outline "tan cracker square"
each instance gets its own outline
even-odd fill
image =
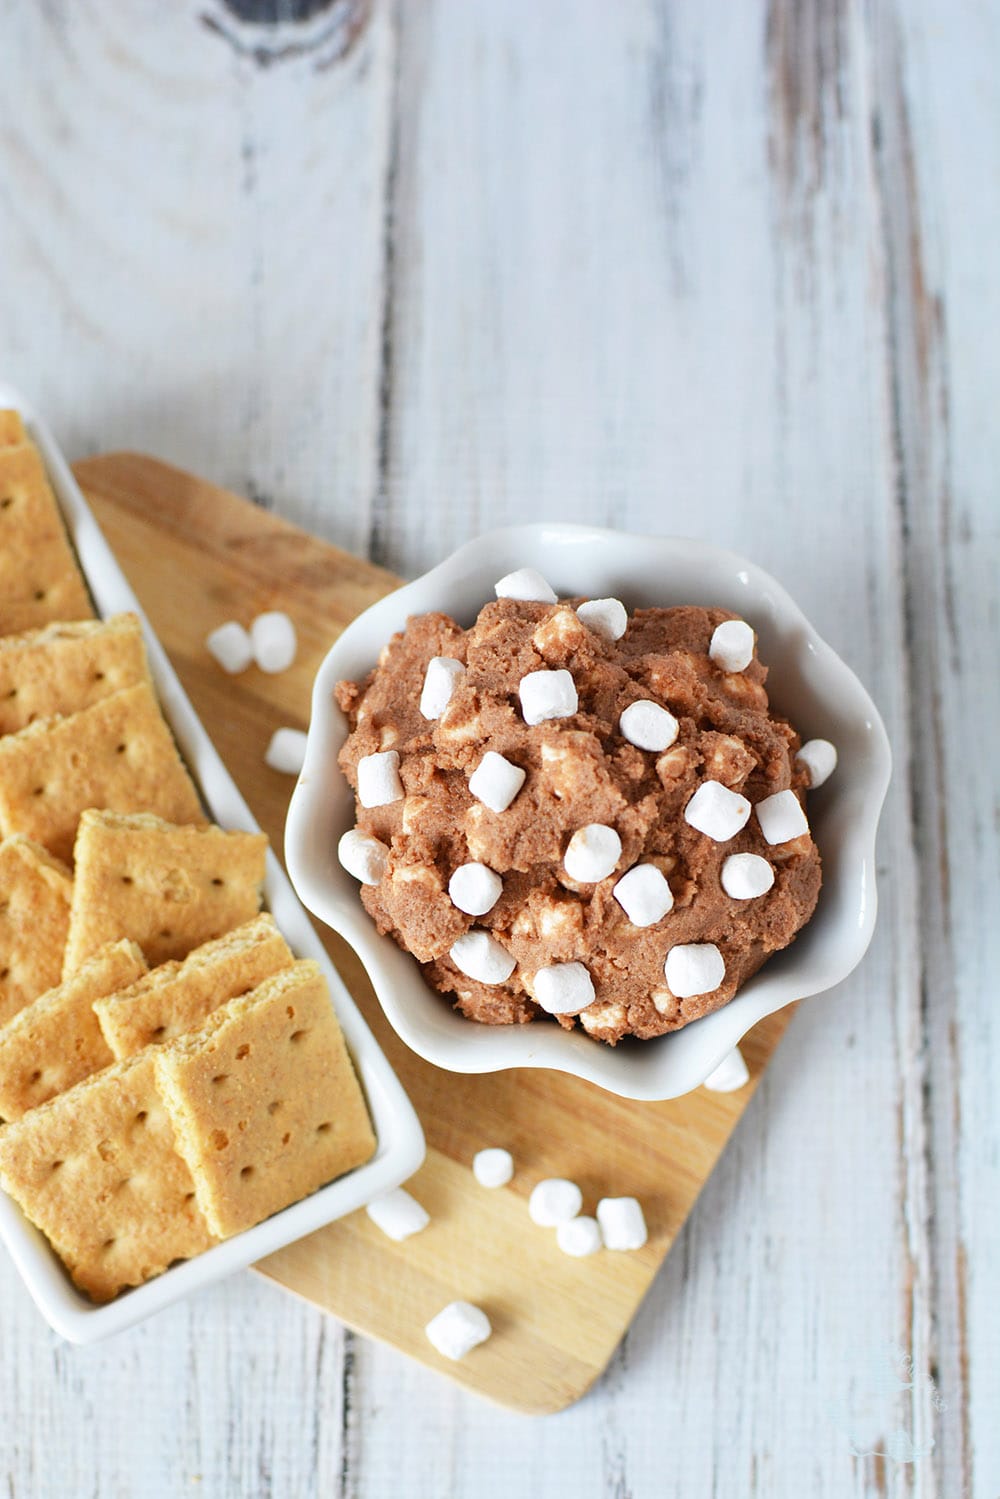
[[[38,452],[29,442],[14,446],[0,446],[0,635],[28,630],[52,621],[91,618],[94,612],[65,531],[59,509],[50,487]]]
[[[39,846],[22,837],[11,837],[0,842],[0,1025],[7,1021],[32,1000],[59,982],[69,923],[73,881],[69,869]]]
[[[16,732],[36,719],[75,713],[122,689],[149,679],[138,616],[123,613],[106,621],[58,622],[24,634],[0,637],[0,735]]]

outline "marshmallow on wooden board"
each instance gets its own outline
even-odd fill
[[[596,1218],[581,1215],[557,1225],[556,1235],[558,1247],[569,1256],[579,1258],[586,1257],[598,1251],[602,1246],[602,1235]]]
[[[625,739],[638,748],[653,752],[660,752],[670,747],[676,740],[679,730],[678,720],[669,711],[651,700],[639,700],[629,705],[620,716],[619,729]]]
[[[550,1014],[577,1015],[593,1002],[595,997],[594,985],[588,969],[580,962],[567,962],[546,966],[536,971],[532,983],[534,998],[543,1010]]]
[[[250,635],[244,627],[235,621],[227,621],[209,634],[205,642],[206,648],[221,667],[229,674],[238,674],[247,669],[253,661],[253,647]]]
[[[679,1000],[714,992],[725,979],[725,963],[719,948],[713,943],[676,944],[668,953],[664,965],[665,978],[671,993]]]
[[[459,866],[452,874],[449,881],[449,896],[456,908],[467,914],[475,916],[486,914],[496,903],[502,892],[503,886],[501,877],[483,863],[473,861]]]
[[[754,632],[748,624],[741,620],[728,620],[719,624],[714,630],[709,647],[709,657],[727,673],[736,673],[744,671],[753,658],[754,642]]]
[[[399,773],[400,756],[397,750],[388,750],[361,757],[357,764],[357,794],[362,806],[368,809],[390,804],[404,797],[404,789]]]
[[[684,808],[684,818],[687,823],[716,842],[725,842],[732,838],[747,824],[753,807],[748,799],[717,781],[709,780],[701,783]]]
[[[472,1169],[476,1180],[483,1186],[490,1189],[497,1189],[509,1183],[514,1174],[514,1164],[512,1154],[504,1148],[491,1147],[479,1150],[473,1158]]]
[[[497,752],[490,750],[485,753],[477,768],[469,778],[469,791],[488,809],[498,814],[506,811],[517,795],[524,783],[526,776],[525,770],[509,761]]]
[[[545,721],[570,717],[578,711],[578,695],[573,677],[566,668],[555,670],[542,669],[530,672],[521,678],[518,689],[523,717],[526,723],[532,727]]]
[[[545,578],[536,569],[526,567],[514,571],[506,575],[495,584],[496,599],[506,598],[521,601],[534,601],[552,604],[558,603],[558,597]]]
[[[646,1243],[648,1235],[643,1212],[640,1204],[635,1197],[602,1198],[596,1210],[604,1247],[610,1250],[624,1251],[637,1250]]]
[[[387,1236],[397,1242],[401,1242],[426,1227],[430,1221],[430,1214],[404,1189],[400,1187],[386,1193],[367,1204],[366,1210],[369,1217]]]
[[[628,614],[623,603],[615,598],[603,598],[586,601],[578,606],[576,612],[579,619],[594,633],[606,641],[614,642],[623,637],[626,632],[628,623]]]
[[[459,680],[466,670],[462,663],[453,658],[443,657],[433,657],[427,664],[419,706],[420,715],[429,720],[435,720],[441,717],[449,703]]]
[[[646,927],[656,924],[673,908],[674,898],[668,882],[660,870],[654,864],[637,864],[630,869],[618,880],[613,889],[613,894],[632,924],[639,927]]]
[[[378,885],[384,876],[389,851],[386,845],[373,836],[355,828],[344,833],[339,841],[337,850],[339,862],[350,875],[365,885]]]
[[[620,838],[616,830],[606,825],[594,823],[578,829],[571,837],[564,856],[564,868],[571,879],[580,883],[597,883],[612,873],[621,857],[622,847]]]
[[[276,730],[272,736],[264,756],[265,763],[271,768],[283,774],[298,775],[301,771],[304,763],[307,740],[307,735],[303,731],[288,727],[283,727]]]
[[[795,793],[789,789],[763,799],[754,806],[762,835],[769,845],[778,845],[795,839],[810,831],[806,815]]]
[[[275,674],[286,670],[294,661],[297,649],[297,639],[294,624],[288,615],[282,611],[267,611],[257,616],[251,623],[250,634],[256,663],[260,670],[268,674]]]
[[[745,1061],[738,1047],[734,1047],[705,1080],[703,1086],[710,1091],[725,1092],[737,1091],[748,1083],[750,1074]]]
[[[731,898],[741,900],[757,898],[771,889],[775,880],[774,868],[762,856],[750,853],[740,853],[728,856],[721,867],[720,877],[722,887]]]
[[[797,762],[803,764],[809,772],[810,781],[809,790],[816,789],[825,783],[836,767],[838,759],[837,749],[829,740],[817,738],[808,741],[802,745],[795,758]]]
[[[486,985],[493,985],[506,982],[516,967],[516,961],[506,949],[487,932],[481,929],[472,929],[459,938],[449,950],[449,956],[457,968],[467,976]]]
[[[573,1219],[579,1214],[583,1199],[579,1186],[570,1180],[558,1178],[548,1178],[538,1182],[531,1192],[528,1205],[529,1215],[534,1223],[543,1227],[553,1227]]]
[[[487,1340],[491,1334],[492,1328],[488,1317],[482,1310],[473,1304],[463,1301],[454,1301],[444,1308],[425,1326],[425,1334],[437,1351],[443,1356],[455,1361],[462,1359],[474,1348]]]

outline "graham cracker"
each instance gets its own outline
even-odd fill
[[[87,808],[97,807],[126,812],[151,812],[177,823],[205,823],[195,788],[181,760],[148,681],[110,695],[77,713],[39,720],[0,740],[0,834],[24,833],[66,861],[71,858],[80,814]]]
[[[120,614],[105,621],[91,620],[73,623],[58,622],[24,634],[0,637],[0,736],[18,731],[37,719],[75,713],[116,692],[149,679],[140,624],[136,614]]]
[[[201,944],[214,939],[251,919],[260,909],[267,843],[266,835],[226,831],[214,826],[177,826],[151,814],[127,815],[90,809],[81,815],[75,849],[76,871],[63,970],[67,975],[104,943],[126,937],[138,943],[151,967],[186,955]]]
[[[16,836],[0,841],[0,1024],[5,1023],[33,999],[59,982],[69,923],[73,881],[69,869],[42,848],[23,837]]]
[[[12,446],[0,446],[0,634],[25,631],[55,620],[71,620],[92,617],[94,612],[63,525],[61,515],[37,450],[28,441]]]
[[[93,1008],[106,1044],[118,1060],[132,1055],[148,1045],[167,1042],[201,1024],[208,1014],[230,999],[251,990],[268,977],[294,963],[293,955],[270,915],[264,913],[222,937],[195,948],[183,961],[168,961],[120,991],[95,1000]]]
[[[28,1218],[46,1235],[79,1287],[97,1301],[108,1301],[125,1287],[141,1284],[176,1261],[200,1253],[214,1242],[198,1208],[189,1171],[175,1148],[173,1129],[156,1089],[153,1053],[147,1052],[107,1068],[0,1129],[0,1184],[18,1203]]]
[[[137,945],[127,940],[105,946],[66,981],[31,1002],[0,1030],[0,1117],[12,1121],[115,1061],[92,1007],[94,1001],[132,983],[146,972],[146,964]]]
[[[20,413],[12,409],[1,409],[0,414],[0,448],[22,445],[28,440]]]
[[[175,1128],[177,1147],[190,1167],[199,1204],[211,1230],[222,1238],[240,1232],[307,1195],[372,1157],[376,1143],[362,1092],[355,1074],[321,969],[312,961],[300,961],[212,1013],[200,1028],[155,1051],[158,1086]]]

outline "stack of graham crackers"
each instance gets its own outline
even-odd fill
[[[266,850],[265,835],[226,831],[209,823],[156,700],[138,621],[132,614],[96,620],[39,455],[15,412],[0,412],[0,1119],[0,1183],[48,1238],[81,1289],[102,1302],[272,1214],[370,1158],[376,1141],[319,965],[296,960],[269,915],[260,913]]]

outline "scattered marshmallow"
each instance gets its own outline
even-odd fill
[[[725,979],[725,964],[719,948],[711,943],[677,944],[668,952],[664,967],[665,978],[671,993],[679,1000],[715,992]]]
[[[632,867],[614,886],[613,894],[632,924],[639,927],[646,927],[656,924],[673,908],[674,898],[668,882],[660,870],[653,864],[639,864]]]
[[[768,861],[761,856],[750,853],[740,853],[729,856],[722,865],[720,877],[723,889],[732,899],[747,900],[761,896],[772,888],[775,878],[774,870]]]
[[[466,1301],[456,1301],[449,1304],[426,1325],[425,1332],[430,1342],[441,1355],[455,1361],[462,1359],[475,1347],[486,1341],[491,1334],[492,1328],[488,1317],[481,1309]]]
[[[684,810],[685,821],[691,826],[717,842],[725,842],[732,838],[746,825],[752,810],[751,804],[747,798],[716,781],[709,780],[702,783],[688,802]]]
[[[375,837],[354,828],[344,833],[338,843],[338,859],[344,869],[354,878],[367,885],[378,885],[384,877],[389,850],[385,844]]]
[[[550,965],[537,970],[533,980],[534,997],[543,1010],[550,1014],[565,1015],[577,1015],[595,1000],[595,991],[592,979],[586,967],[580,962],[567,962]]]
[[[367,809],[389,804],[403,798],[404,790],[399,773],[400,756],[396,750],[389,750],[368,755],[360,758],[357,765],[357,794],[362,806]]]
[[[754,632],[748,624],[741,620],[729,620],[721,623],[714,629],[709,648],[709,657],[727,673],[736,673],[744,671],[753,658],[754,642]]]
[[[553,604],[558,603],[558,597],[545,578],[534,568],[521,568],[506,575],[495,584],[495,591],[497,599],[505,598],[522,601],[534,601]]]
[[[251,623],[250,636],[257,666],[265,673],[274,674],[284,671],[291,666],[296,656],[297,642],[295,627],[288,615],[281,611],[268,611],[257,616]]]
[[[566,1179],[550,1178],[538,1182],[531,1192],[528,1207],[529,1215],[534,1223],[543,1227],[554,1227],[575,1218],[579,1214],[582,1204],[582,1192],[577,1184]]]
[[[504,1148],[493,1148],[481,1149],[473,1158],[472,1169],[476,1179],[482,1186],[491,1189],[498,1189],[509,1183],[514,1173],[514,1164],[512,1154]]]
[[[486,865],[478,862],[470,862],[457,867],[449,881],[449,894],[453,904],[464,913],[475,916],[486,914],[496,903],[502,892],[503,886],[501,877]]]
[[[549,670],[543,669],[527,673],[519,683],[519,693],[523,717],[526,723],[533,726],[547,720],[568,718],[578,711],[578,695],[573,677],[567,669]]]
[[[593,633],[610,642],[618,641],[626,633],[628,622],[627,610],[622,602],[615,598],[605,598],[587,601],[578,606],[576,612],[578,617]]]
[[[745,1061],[738,1047],[734,1047],[723,1059],[720,1063],[705,1080],[703,1086],[710,1091],[725,1092],[739,1091],[749,1080],[750,1075]]]
[[[493,985],[505,982],[514,970],[516,961],[505,948],[484,930],[473,929],[466,933],[450,948],[449,955],[456,967],[467,976],[486,985]]]
[[[597,1205],[597,1216],[604,1247],[610,1250],[626,1251],[639,1249],[646,1243],[648,1234],[643,1212],[640,1204],[635,1197],[603,1198]]]
[[[487,751],[469,779],[469,791],[489,809],[498,814],[504,812],[514,800],[526,780],[525,770],[507,760],[496,751]]]
[[[307,740],[306,733],[297,729],[282,727],[274,732],[264,756],[265,762],[269,767],[284,774],[297,775],[301,772],[304,763]]]
[[[571,879],[580,883],[596,883],[612,873],[621,857],[622,847],[620,837],[614,829],[605,825],[593,823],[577,830],[570,839],[564,858],[564,868]]]
[[[595,1218],[587,1216],[580,1216],[558,1224],[556,1234],[558,1246],[564,1253],[573,1257],[586,1257],[598,1251],[602,1246],[602,1236],[598,1222]]]
[[[466,670],[463,664],[453,658],[443,657],[432,657],[427,666],[419,706],[420,715],[429,720],[435,720],[441,717],[449,703],[459,680]]]
[[[810,780],[809,790],[816,789],[823,784],[835,770],[838,760],[837,748],[827,739],[817,738],[804,743],[796,755],[796,761],[804,765],[809,772]]]
[[[620,732],[629,742],[640,749],[657,752],[667,749],[675,742],[679,731],[678,721],[670,712],[651,700],[640,700],[628,706],[621,715],[619,722]]]
[[[229,674],[238,674],[247,669],[253,660],[254,652],[250,635],[244,627],[235,621],[228,621],[211,632],[205,640],[206,648],[222,668]]]
[[[431,1220],[428,1212],[404,1189],[400,1187],[386,1193],[367,1204],[366,1210],[369,1217],[390,1239],[401,1242],[425,1228]]]
[[[808,821],[796,794],[789,789],[770,796],[757,803],[755,809],[762,834],[767,842],[772,845],[780,844],[796,839],[809,831]]]

